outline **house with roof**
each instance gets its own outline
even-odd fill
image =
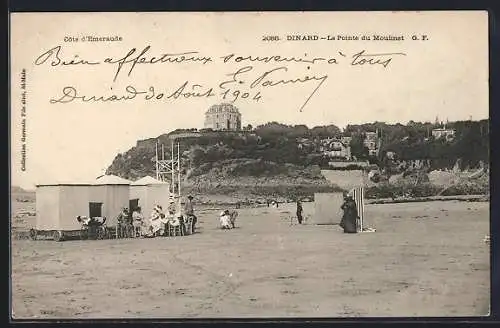
[[[447,141],[452,141],[455,137],[455,133],[456,133],[455,129],[446,128],[445,126],[442,128],[437,128],[432,130],[432,136],[436,139],[440,139],[442,138],[446,140]]]
[[[365,138],[363,141],[364,146],[368,148],[369,155],[372,156],[377,156],[380,148],[380,139],[377,132],[366,132],[365,134]]]
[[[350,145],[347,141],[340,138],[328,138],[320,140],[320,145],[319,149],[322,154],[330,158],[340,158],[348,160],[352,159],[351,158],[351,149]]]

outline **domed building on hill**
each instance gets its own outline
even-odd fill
[[[214,105],[209,108],[205,114],[205,119],[204,128],[209,128],[215,130],[227,130],[232,131],[241,130],[241,114],[238,109],[233,104],[223,103],[218,105]]]

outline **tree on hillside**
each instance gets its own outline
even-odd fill
[[[270,122],[259,126],[250,133],[240,134],[205,130],[199,138],[180,139],[182,151],[190,150],[188,163],[196,167],[202,165],[212,166],[223,160],[242,159],[262,160],[282,164],[288,163],[303,166],[327,163],[327,158],[322,157],[317,146],[318,139],[341,135],[340,129],[334,125],[319,126],[309,129],[304,125],[292,126],[275,122]],[[347,126],[344,134],[353,137],[351,144],[351,154],[360,159],[368,159],[368,151],[363,142],[365,132],[379,131],[382,143],[379,153],[380,166],[388,165],[383,156],[388,151],[393,151],[400,160],[419,159],[430,159],[433,169],[451,167],[460,157],[464,166],[475,167],[480,161],[489,163],[489,119],[478,121],[460,121],[447,123],[445,127],[455,129],[455,137],[450,142],[442,138],[436,140],[430,135],[433,128],[442,126],[426,122],[422,123],[410,121],[406,125],[378,122]],[[170,156],[170,135],[175,132],[192,131],[194,129],[179,129],[173,132],[156,137],[138,141],[136,146],[122,154],[117,154],[107,172],[126,177],[134,178],[154,174],[154,159],[156,142],[165,145],[166,158]],[[300,136],[313,139],[302,147],[298,147],[297,140]],[[370,162],[377,162],[374,158]]]
[[[277,121],[273,121],[265,124],[260,125],[256,127],[255,131],[259,134],[264,133],[262,134],[269,133],[281,133],[289,130],[290,128],[288,125],[276,122]]]
[[[311,129],[310,132],[311,136],[313,137],[328,138],[340,136],[342,132],[341,132],[340,128],[332,124],[331,125],[323,126],[317,126]]]
[[[351,155],[357,158],[358,159],[364,159],[368,158],[369,152],[369,150],[364,144],[365,135],[361,133],[362,134],[356,134],[352,135],[352,139],[350,143],[351,151]]]
[[[489,160],[489,140],[487,137],[481,136],[480,127],[479,125],[470,125],[465,128],[462,133],[453,145],[453,150],[457,157],[461,158],[464,167],[473,167],[478,165],[480,161],[485,162]]]
[[[306,125],[295,125],[290,132],[289,134],[288,132],[288,137],[292,138],[305,137],[309,136],[309,133],[310,131]]]

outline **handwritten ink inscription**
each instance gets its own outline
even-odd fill
[[[341,51],[332,52],[332,56],[314,57],[306,53],[302,56],[284,56],[275,54],[261,56],[231,53],[221,56],[212,56],[203,54],[198,51],[189,51],[173,53],[153,53],[150,44],[142,49],[132,48],[125,55],[116,57],[92,58],[82,58],[79,54],[68,55],[64,53],[62,46],[58,45],[40,54],[34,61],[35,66],[46,66],[53,69],[102,65],[110,65],[114,67],[112,82],[116,82],[124,73],[128,77],[132,77],[134,71],[140,67],[183,64],[204,66],[216,63],[227,66],[243,65],[237,69],[225,74],[221,81],[214,85],[188,79],[175,86],[148,86],[142,87],[129,85],[119,92],[115,92],[112,86],[106,94],[94,95],[84,95],[74,86],[64,86],[61,94],[50,99],[50,104],[67,104],[75,101],[86,102],[117,102],[138,99],[149,101],[174,100],[178,99],[218,97],[228,102],[245,101],[260,101],[268,90],[286,86],[301,87],[309,87],[311,91],[299,108],[301,112],[311,99],[317,94],[328,79],[331,68],[340,65],[346,65],[353,68],[368,67],[387,69],[396,58],[407,55],[403,52],[371,53],[365,50],[357,51],[351,54]],[[311,73],[313,68],[324,73]]]

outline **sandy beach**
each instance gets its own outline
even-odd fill
[[[241,209],[236,229],[226,232],[217,228],[219,209],[199,211],[200,232],[190,236],[170,238],[56,242],[50,241],[12,240],[12,297],[14,318],[211,318],[240,317],[340,317],[381,316],[468,316],[487,315],[489,311],[490,280],[489,247],[482,240],[489,231],[489,202],[434,201],[425,203],[370,205],[366,207],[365,224],[378,231],[353,235],[344,235],[338,226],[296,225],[293,204],[284,204],[278,208],[258,207]],[[312,203],[304,203],[306,217],[312,214]]]

